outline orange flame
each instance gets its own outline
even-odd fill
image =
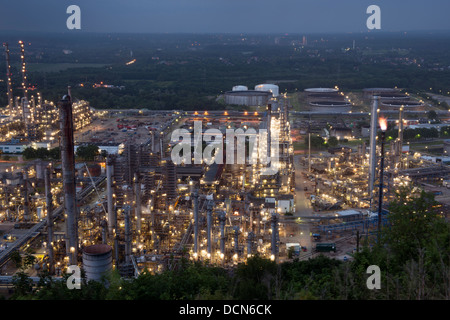
[[[379,120],[379,124],[382,131],[386,131],[387,129],[387,119],[385,118],[380,118]]]

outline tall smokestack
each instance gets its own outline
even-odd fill
[[[5,47],[6,63],[6,70],[7,92],[8,102],[10,113],[14,108],[14,99],[12,89],[12,83],[11,72],[10,59],[8,43],[4,43],[3,46]]]
[[[46,198],[47,220],[47,233],[48,235],[47,246],[49,261],[49,269],[51,275],[53,272],[54,257],[53,252],[53,207],[51,187],[50,172],[49,168],[45,168],[45,192]]]
[[[371,114],[370,142],[369,168],[369,181],[368,190],[371,206],[373,202],[373,194],[375,179],[377,161],[376,156],[376,142],[378,115],[378,105],[379,99],[378,95],[373,97],[373,102]]]
[[[23,41],[19,41],[19,43],[21,50],[21,55],[22,67],[21,71],[22,75],[22,86],[23,96],[21,96],[27,100],[28,100],[28,93],[27,86],[28,86],[27,82],[26,69],[25,56],[24,45]]]
[[[60,126],[61,142],[60,146],[61,150],[62,169],[64,196],[64,205],[66,220],[66,253],[69,257],[69,263],[72,265],[77,263],[78,247],[78,233],[76,215],[77,211],[76,204],[76,191],[75,170],[75,166],[73,128],[73,121],[72,104],[69,96],[65,95],[58,103],[58,107],[60,111]]]
[[[117,220],[113,199],[113,186],[112,188],[113,182],[113,159],[109,156],[106,161],[107,181],[107,197],[108,219],[108,231],[110,236],[113,236],[114,230],[117,229]]]

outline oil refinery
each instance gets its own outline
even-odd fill
[[[3,154],[20,154],[27,148],[59,149],[57,159],[21,159],[15,163],[5,161],[0,163],[0,224],[3,235],[0,246],[1,283],[9,283],[17,270],[11,261],[11,253],[32,248],[37,262],[27,273],[36,278],[44,269],[58,280],[72,265],[83,267],[88,280],[98,280],[113,269],[125,278],[136,277],[145,270],[154,273],[175,269],[182,259],[206,261],[228,268],[244,262],[251,256],[257,255],[279,262],[292,258],[292,248],[299,259],[306,259],[325,251],[340,259],[355,250],[355,231],[370,238],[381,223],[385,223],[388,204],[400,186],[413,184],[425,187],[431,183],[443,184],[450,174],[450,170],[443,162],[435,163],[404,148],[403,133],[408,124],[407,115],[424,107],[422,102],[413,101],[410,96],[393,89],[374,88],[363,91],[367,110],[353,113],[356,102],[337,88],[311,88],[304,91],[304,111],[294,111],[290,99],[274,84],[260,84],[252,90],[240,84],[224,94],[225,103],[241,107],[215,111],[96,110],[90,107],[88,102],[73,98],[70,87],[57,103],[45,100],[39,93],[30,95],[23,42],[19,42],[21,49],[21,95],[14,97],[8,44],[4,43],[7,71],[8,105],[0,123],[1,136],[0,149]],[[213,161],[186,158],[180,163],[175,163],[172,152],[179,141],[176,130],[188,136],[188,150],[200,148],[202,154],[214,147]],[[341,145],[311,152],[311,133],[322,136],[328,141],[335,136],[339,142],[354,141],[353,146]],[[381,140],[379,122],[382,115],[388,115],[398,134],[396,139]],[[365,117],[371,121],[366,136],[354,127],[352,117]],[[92,144],[99,150],[93,159],[81,159],[76,150]],[[308,148],[296,154],[294,146],[299,136],[308,137]],[[240,140],[243,151],[232,147]],[[265,143],[260,144],[261,131],[265,134]],[[334,242],[328,248],[321,239]],[[251,146],[258,137],[257,151]],[[441,211],[447,211],[444,200]],[[235,135],[230,140],[228,134],[232,131]]]

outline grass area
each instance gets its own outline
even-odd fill
[[[308,145],[303,142],[293,142],[294,151],[295,150],[306,150],[308,149]]]
[[[363,139],[356,139],[354,140],[350,140],[346,142],[340,142],[339,145],[345,146],[352,147],[356,146],[361,145],[366,141],[366,143],[369,142]]]

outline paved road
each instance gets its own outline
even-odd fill
[[[311,203],[306,192],[311,191],[314,185],[302,175],[302,171],[304,171],[300,163],[300,155],[294,156],[295,178],[296,185],[295,192],[295,201],[296,211],[294,215],[299,217],[306,216],[311,216],[313,212],[313,207],[312,209]],[[307,187],[308,191],[304,192],[304,188]]]
[[[303,187],[307,186],[309,191],[311,188],[311,183],[305,183],[305,178],[301,175],[302,169],[300,162],[300,156],[294,156],[295,176],[296,187],[295,190],[295,201],[296,211],[294,214],[295,217],[304,217],[313,215],[313,210],[310,202]],[[285,225],[286,235],[286,242],[298,243],[302,246],[307,247],[307,253],[302,252],[300,257],[305,254],[310,254],[312,247],[312,243],[310,233],[310,226],[308,220],[304,220],[302,223],[290,223]]]

